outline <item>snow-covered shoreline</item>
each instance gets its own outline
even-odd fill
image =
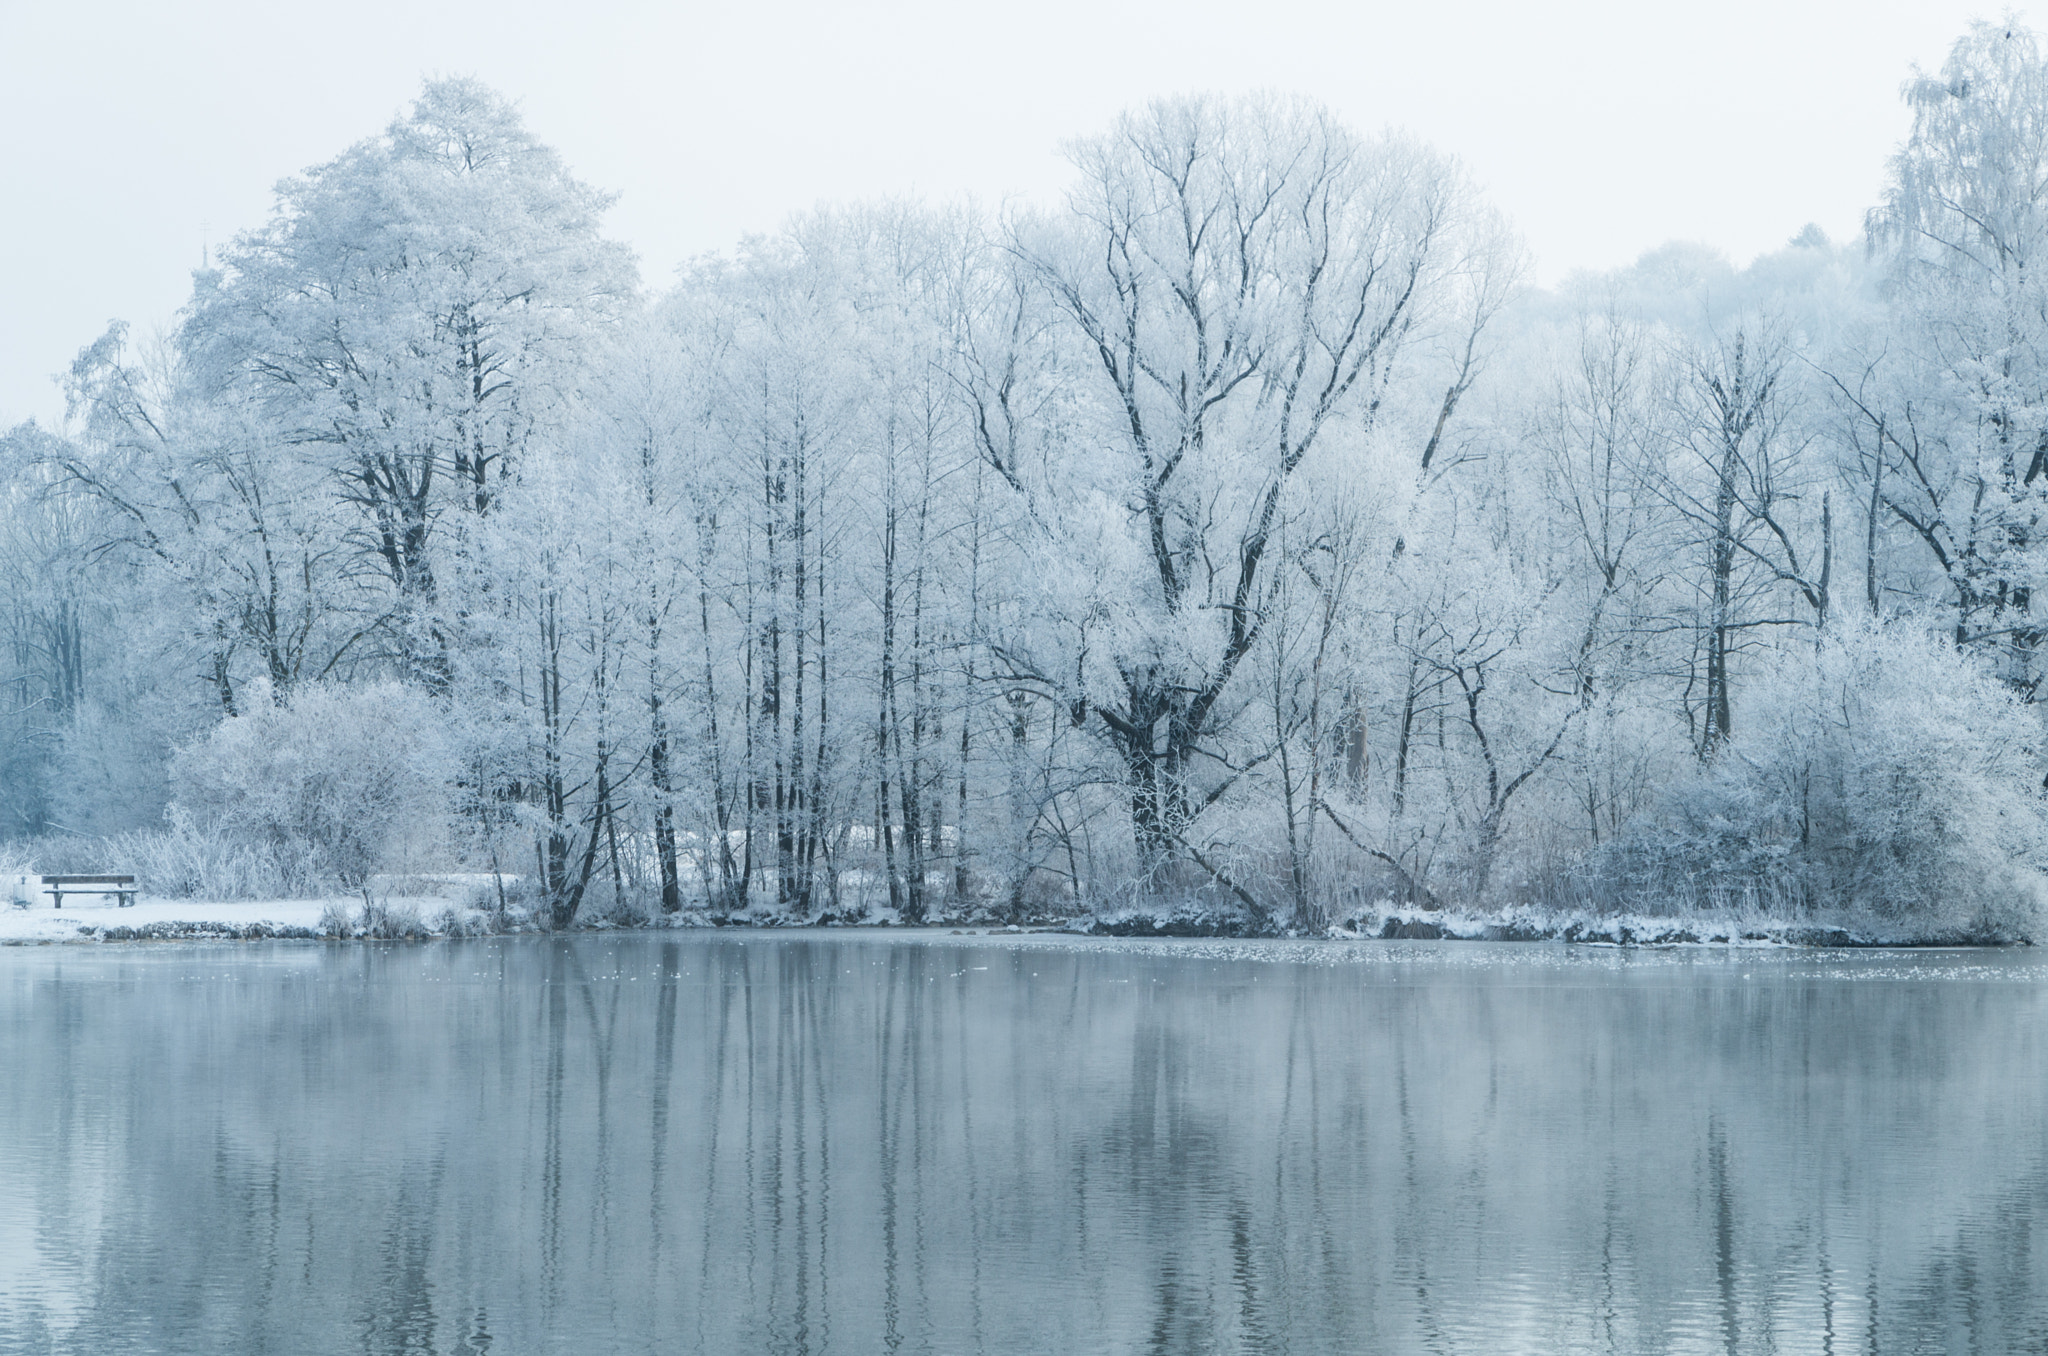
[[[1615,915],[1518,907],[1496,912],[1387,906],[1355,911],[1320,933],[1261,926],[1232,913],[1202,909],[1155,911],[1129,908],[1074,919],[1038,918],[1018,927],[989,916],[932,918],[921,930],[1054,933],[1121,938],[1279,937],[1305,941],[1411,940],[1541,942],[1593,945],[1747,947],[1905,947],[2030,944],[2027,940],[1989,936],[1890,936],[1805,920]],[[523,919],[505,922],[439,894],[380,897],[375,905],[386,926],[365,919],[361,896],[245,901],[145,898],[126,908],[88,896],[55,910],[46,902],[0,910],[0,946],[138,941],[299,939],[333,941],[427,939],[539,931]],[[726,920],[687,910],[666,920],[641,924],[600,918],[574,931],[734,927],[759,931],[822,931],[852,927],[909,931],[894,917],[797,919],[764,914]]]
[[[239,937],[323,937],[322,916],[352,902],[342,897],[259,901],[218,901],[144,898],[128,908],[89,897],[68,901],[60,911],[42,900],[27,908],[0,908],[0,945],[61,942],[190,938],[212,940]],[[404,903],[424,912],[449,907],[445,898],[391,900],[394,906]]]

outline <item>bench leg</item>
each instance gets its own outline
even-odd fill
[[[61,889],[53,889],[53,893],[54,907],[61,910],[61,903],[62,893]]]

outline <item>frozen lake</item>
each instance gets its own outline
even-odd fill
[[[1047,937],[690,933],[369,946],[291,943],[0,949],[0,1353],[289,1353],[1792,1352],[2019,1351],[2048,1336],[2048,971],[2036,953],[1625,952],[1549,945],[1122,943]]]

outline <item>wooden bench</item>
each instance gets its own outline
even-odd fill
[[[135,875],[46,875],[41,876],[41,882],[53,895],[54,907],[61,909],[64,892],[83,894],[116,895],[120,908],[132,905],[138,892]]]

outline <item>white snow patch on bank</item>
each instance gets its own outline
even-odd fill
[[[63,909],[52,908],[46,896],[27,908],[0,906],[0,943],[92,940],[99,933],[112,928],[142,928],[157,925],[225,925],[240,929],[260,924],[273,928],[317,928],[329,903],[360,908],[361,900],[345,898],[239,902],[143,898],[130,907],[118,907],[113,898],[67,896]],[[409,903],[422,908],[446,906],[446,900],[432,899],[393,900],[392,904]]]
[[[355,926],[363,921],[365,896],[358,894],[250,901],[152,897],[145,893],[134,904],[121,908],[116,896],[66,891],[62,909],[53,907],[52,896],[36,874],[0,874],[0,945],[101,940],[110,931],[120,938],[139,931],[165,935],[254,935],[317,932],[339,912]],[[472,901],[520,879],[517,874],[441,873],[372,877],[369,890],[378,908],[389,915],[414,915],[429,934],[447,931],[452,917],[464,929],[473,929],[481,918]]]

